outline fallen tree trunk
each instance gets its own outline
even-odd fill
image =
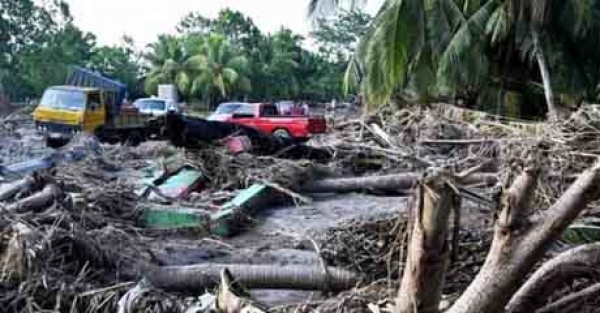
[[[331,267],[325,269],[320,266],[290,266],[223,264],[201,264],[202,265],[154,267],[147,270],[146,277],[155,287],[174,292],[187,292],[192,293],[203,292],[208,288],[213,288],[218,284],[221,271],[227,268],[240,284],[247,288],[270,289],[287,289],[337,291],[348,289],[356,285],[358,278],[356,274],[345,270]]]
[[[560,285],[579,278],[593,276],[600,277],[596,270],[600,265],[600,243],[581,246],[564,252],[546,263],[534,273],[530,279],[526,282],[514,296],[507,307],[507,312],[514,313],[520,313],[531,312],[542,305],[547,301],[547,297]]]
[[[57,185],[53,183],[49,183],[40,191],[28,197],[22,199],[6,207],[6,211],[17,213],[25,213],[31,211],[40,211],[46,209],[56,201],[62,198],[64,194],[61,188]]]
[[[3,184],[0,188],[0,202],[9,200],[13,198],[18,194],[32,189],[36,184],[36,180],[33,176],[29,176],[11,183]]]
[[[415,195],[412,211],[413,216],[411,237],[408,246],[408,253],[400,288],[398,294],[396,312],[401,313],[419,312],[424,313],[434,313],[438,312],[447,267],[449,259],[449,250],[447,240],[449,229],[449,220],[451,212],[456,211],[460,205],[458,196],[448,183],[443,175],[428,176],[420,182]]]
[[[414,188],[421,175],[417,173],[403,173],[380,176],[356,177],[350,178],[336,178],[312,181],[302,187],[302,191],[306,192],[319,193],[337,192],[342,193],[370,191],[375,191],[395,193],[405,193]],[[497,174],[481,174],[473,174],[461,180],[461,184],[468,185],[477,184],[494,185],[497,181]]]

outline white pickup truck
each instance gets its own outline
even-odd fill
[[[180,113],[180,109],[174,101],[166,99],[158,98],[143,98],[136,100],[132,105],[137,108],[140,112],[146,114],[150,114],[154,116],[161,116],[166,114],[171,111],[175,112]]]

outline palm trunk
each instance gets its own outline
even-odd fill
[[[550,73],[548,65],[542,48],[540,44],[539,38],[539,34],[534,31],[533,35],[534,39],[535,51],[535,55],[543,82],[544,94],[546,99],[548,111],[548,117],[549,121],[554,122],[558,120],[559,116],[559,111],[554,101],[554,94],[551,82]]]

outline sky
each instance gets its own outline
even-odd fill
[[[207,17],[214,18],[220,10],[228,7],[239,11],[252,18],[257,26],[264,32],[274,32],[284,26],[302,35],[307,35],[310,30],[310,24],[307,18],[307,9],[309,0],[66,0],[70,5],[75,22],[79,27],[96,35],[98,43],[105,45],[113,45],[121,43],[121,38],[125,35],[131,36],[138,47],[142,48],[156,39],[159,34],[175,32],[175,25],[189,12],[196,11]],[[374,13],[381,0],[370,1],[367,11]]]

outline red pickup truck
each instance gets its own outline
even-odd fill
[[[252,127],[266,133],[272,134],[283,137],[301,140],[307,140],[315,134],[325,133],[327,129],[327,124],[325,119],[321,116],[295,115],[281,115],[276,105],[263,103],[242,103],[231,102],[220,104],[215,112],[208,117],[208,120],[228,122]]]

